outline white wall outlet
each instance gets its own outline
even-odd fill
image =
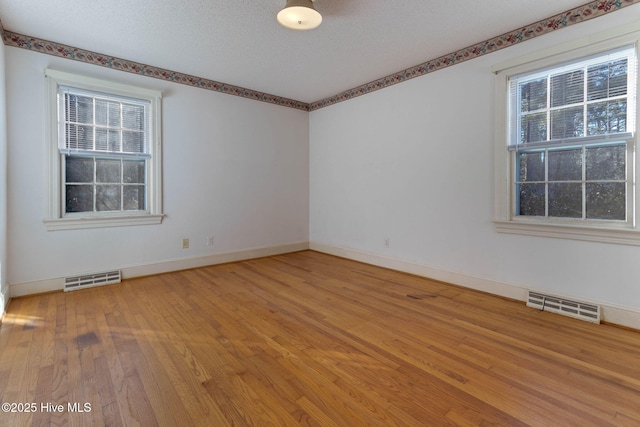
[[[390,240],[389,238],[385,238],[384,241],[384,246],[385,248],[389,248],[390,246]]]
[[[211,247],[214,246],[214,236],[209,236],[207,239],[207,246]]]
[[[182,241],[182,248],[184,249],[188,249],[189,247],[189,239],[187,238],[183,238]]]

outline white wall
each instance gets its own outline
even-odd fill
[[[9,289],[7,279],[7,198],[7,155],[6,120],[5,83],[5,46],[0,42],[0,317],[4,311],[9,298]]]
[[[490,284],[514,285],[514,289],[531,288],[628,308],[640,314],[640,247],[502,234],[496,232],[492,223],[493,213],[494,76],[491,71],[492,65],[573,39],[600,32],[638,19],[640,6],[631,6],[615,13],[567,28],[485,56],[314,112],[310,114],[310,237],[312,248],[388,265],[423,266],[415,271],[430,271],[464,285],[478,283],[478,288],[492,291]],[[387,249],[383,243],[387,237],[390,243]],[[523,291],[510,296],[524,296]]]
[[[29,291],[45,291],[49,280],[71,275],[127,267],[133,268],[186,259],[200,259],[211,254],[222,254],[258,248],[268,248],[308,241],[308,112],[297,110],[125,73],[10,47],[6,47],[8,115],[8,206],[8,280],[13,291],[35,283]],[[161,90],[163,94],[163,168],[165,221],[159,225],[61,231],[46,231],[42,221],[45,211],[45,188],[49,177],[45,176],[45,67]],[[181,238],[190,238],[190,249],[182,249]],[[214,236],[214,247],[206,246],[207,236]],[[157,271],[137,268],[145,273]],[[177,262],[176,267],[191,264]]]

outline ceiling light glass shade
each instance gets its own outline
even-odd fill
[[[283,26],[290,29],[301,30],[308,30],[313,29],[320,25],[322,21],[322,17],[320,13],[316,11],[311,0],[287,0],[286,5],[277,15],[278,22]]]

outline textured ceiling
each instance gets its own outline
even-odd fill
[[[277,22],[275,16],[286,0],[191,0],[187,2],[174,0],[0,0],[0,20],[6,30],[55,42],[308,103],[319,100],[435,58],[585,4],[587,0],[459,0],[449,1],[417,0],[315,0],[316,9],[323,15],[323,24],[316,29],[304,32],[284,29]]]

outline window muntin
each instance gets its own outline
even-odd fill
[[[588,222],[616,222],[627,223],[632,220],[633,184],[633,169],[628,157],[633,145],[633,133],[635,129],[635,48],[628,47],[569,64],[515,76],[509,78],[509,148],[512,160],[512,218],[547,219]]]

